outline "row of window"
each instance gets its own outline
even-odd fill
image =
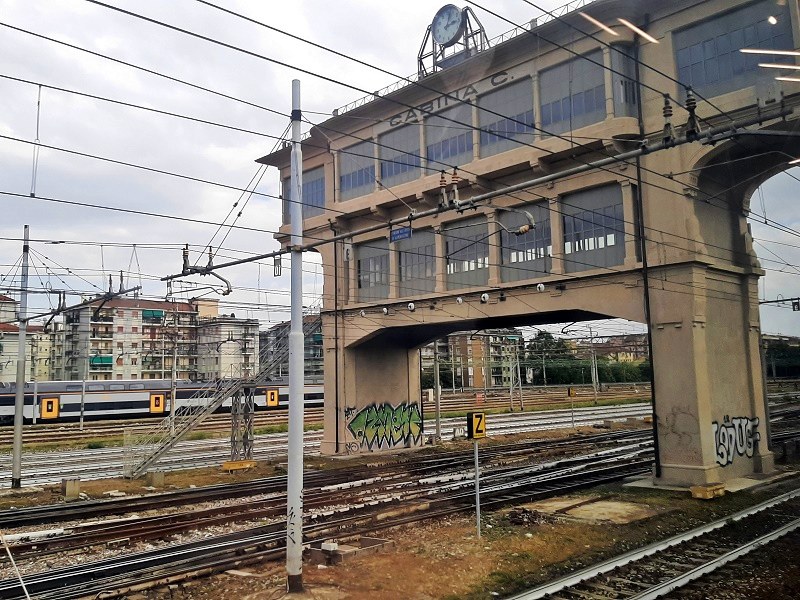
[[[624,257],[624,225],[621,189],[616,184],[573,194],[563,202],[563,257],[566,271],[570,272],[622,264]],[[500,239],[502,280],[507,281],[531,279],[549,272],[553,252],[548,207],[543,203],[529,207],[535,215],[536,227],[519,236],[512,233],[529,219],[519,211],[503,213],[505,222],[501,224]],[[486,284],[488,280],[489,245],[493,243],[488,232],[488,223],[480,217],[442,229],[445,252],[445,278],[448,289]],[[434,234],[430,229],[413,233],[412,239],[398,242],[399,290],[401,295],[406,296],[432,291],[437,273]],[[361,256],[356,265],[360,301],[384,298],[388,296],[390,249],[385,239],[356,247],[357,256]]]

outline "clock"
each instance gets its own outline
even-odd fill
[[[441,46],[447,47],[455,44],[462,35],[464,31],[466,20],[463,11],[453,4],[447,4],[441,8],[435,15],[431,24],[431,31],[434,41]]]

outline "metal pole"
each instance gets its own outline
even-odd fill
[[[84,413],[85,403],[86,381],[88,377],[90,358],[89,340],[87,337],[87,352],[81,391],[80,411],[79,420],[79,430],[83,432],[84,426]]]
[[[476,510],[477,532],[477,537],[481,539],[481,521],[480,504],[479,469],[478,446],[478,440],[473,440],[474,450],[475,480]]]
[[[452,391],[455,395],[456,387],[456,379],[455,374],[456,374],[454,358],[454,345],[452,344],[452,340],[448,337],[448,350],[450,355],[451,369],[451,377]]]
[[[524,410],[523,388],[521,374],[521,368],[519,356],[519,348],[515,346],[515,352],[517,375],[517,379],[519,388],[520,396],[520,410]]]
[[[439,361],[438,340],[434,340],[434,387],[435,409],[435,435],[437,443],[441,441],[441,387]]]
[[[34,379],[33,402],[33,410],[32,421],[35,425],[37,421],[38,407],[38,381]]]
[[[33,392],[32,415],[32,423],[36,425],[37,421],[38,395],[37,367],[38,353],[38,341],[35,335],[32,343],[33,383]]]
[[[590,325],[589,330],[590,334],[591,356],[592,361],[591,366],[591,370],[592,382],[594,398],[594,405],[597,405],[598,399],[598,378],[596,356],[594,346],[593,335],[593,331]]]
[[[12,451],[12,488],[17,489],[21,487],[22,430],[24,415],[24,394],[26,367],[26,357],[27,301],[29,244],[29,225],[24,225],[24,234],[22,264],[22,273],[20,297],[20,305],[18,317],[19,324],[18,343],[18,353],[16,379],[13,446]]]
[[[287,588],[290,593],[303,592],[302,573],[302,535],[303,513],[302,497],[303,483],[303,436],[304,338],[302,328],[302,254],[301,245],[303,241],[302,187],[301,119],[300,100],[300,80],[292,80],[292,110],[291,117],[292,135],[290,197],[291,245],[291,320],[289,338],[289,412],[287,490]]]
[[[177,361],[177,331],[173,341],[173,355],[171,375],[170,407],[170,412],[169,416],[170,422],[170,431],[174,436],[175,430],[175,416],[176,394]],[[177,313],[174,318],[177,320]]]

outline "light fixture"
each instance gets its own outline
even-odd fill
[[[789,165],[799,164],[800,162],[800,158],[796,159],[795,159],[788,162]]]
[[[635,33],[639,35],[645,39],[653,43],[659,43],[657,39],[645,32],[628,21],[626,19],[618,18],[618,21],[630,29]]]
[[[583,12],[578,13],[591,23],[610,34],[614,36],[619,36],[619,34],[601,22],[587,14]]]
[[[761,49],[743,48],[739,52],[750,54],[767,54],[789,56],[800,56],[800,51],[780,50],[765,49]]]
[[[463,298],[459,296],[456,299],[457,304],[463,304]]]
[[[794,77],[776,77],[775,80],[779,81],[796,82],[800,82],[800,78]]]
[[[501,291],[499,295],[499,301],[503,302],[506,301],[507,298],[505,293]]]
[[[758,66],[763,68],[786,69],[800,70],[800,65],[791,64],[783,63],[784,64],[778,63],[759,63]]]
[[[361,310],[360,312],[360,316],[362,317],[366,317],[366,312],[365,310]]]
[[[772,15],[770,15],[767,20],[771,25],[776,25],[778,21],[776,17]]]
[[[415,308],[415,304],[413,302],[409,302],[407,306],[408,306],[408,309],[410,312],[414,312],[416,307]]]
[[[542,283],[540,283],[536,285],[536,288],[539,293],[540,291],[540,293],[545,291],[545,285]]]
[[[383,307],[382,310],[383,315],[388,315],[389,311],[390,310],[386,307]]]
[[[485,304],[486,303],[488,302],[489,298],[489,294],[487,293],[483,293],[480,297],[480,302]]]

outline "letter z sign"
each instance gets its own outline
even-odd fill
[[[480,439],[486,437],[486,420],[484,412],[469,412],[467,415],[467,439]]]

